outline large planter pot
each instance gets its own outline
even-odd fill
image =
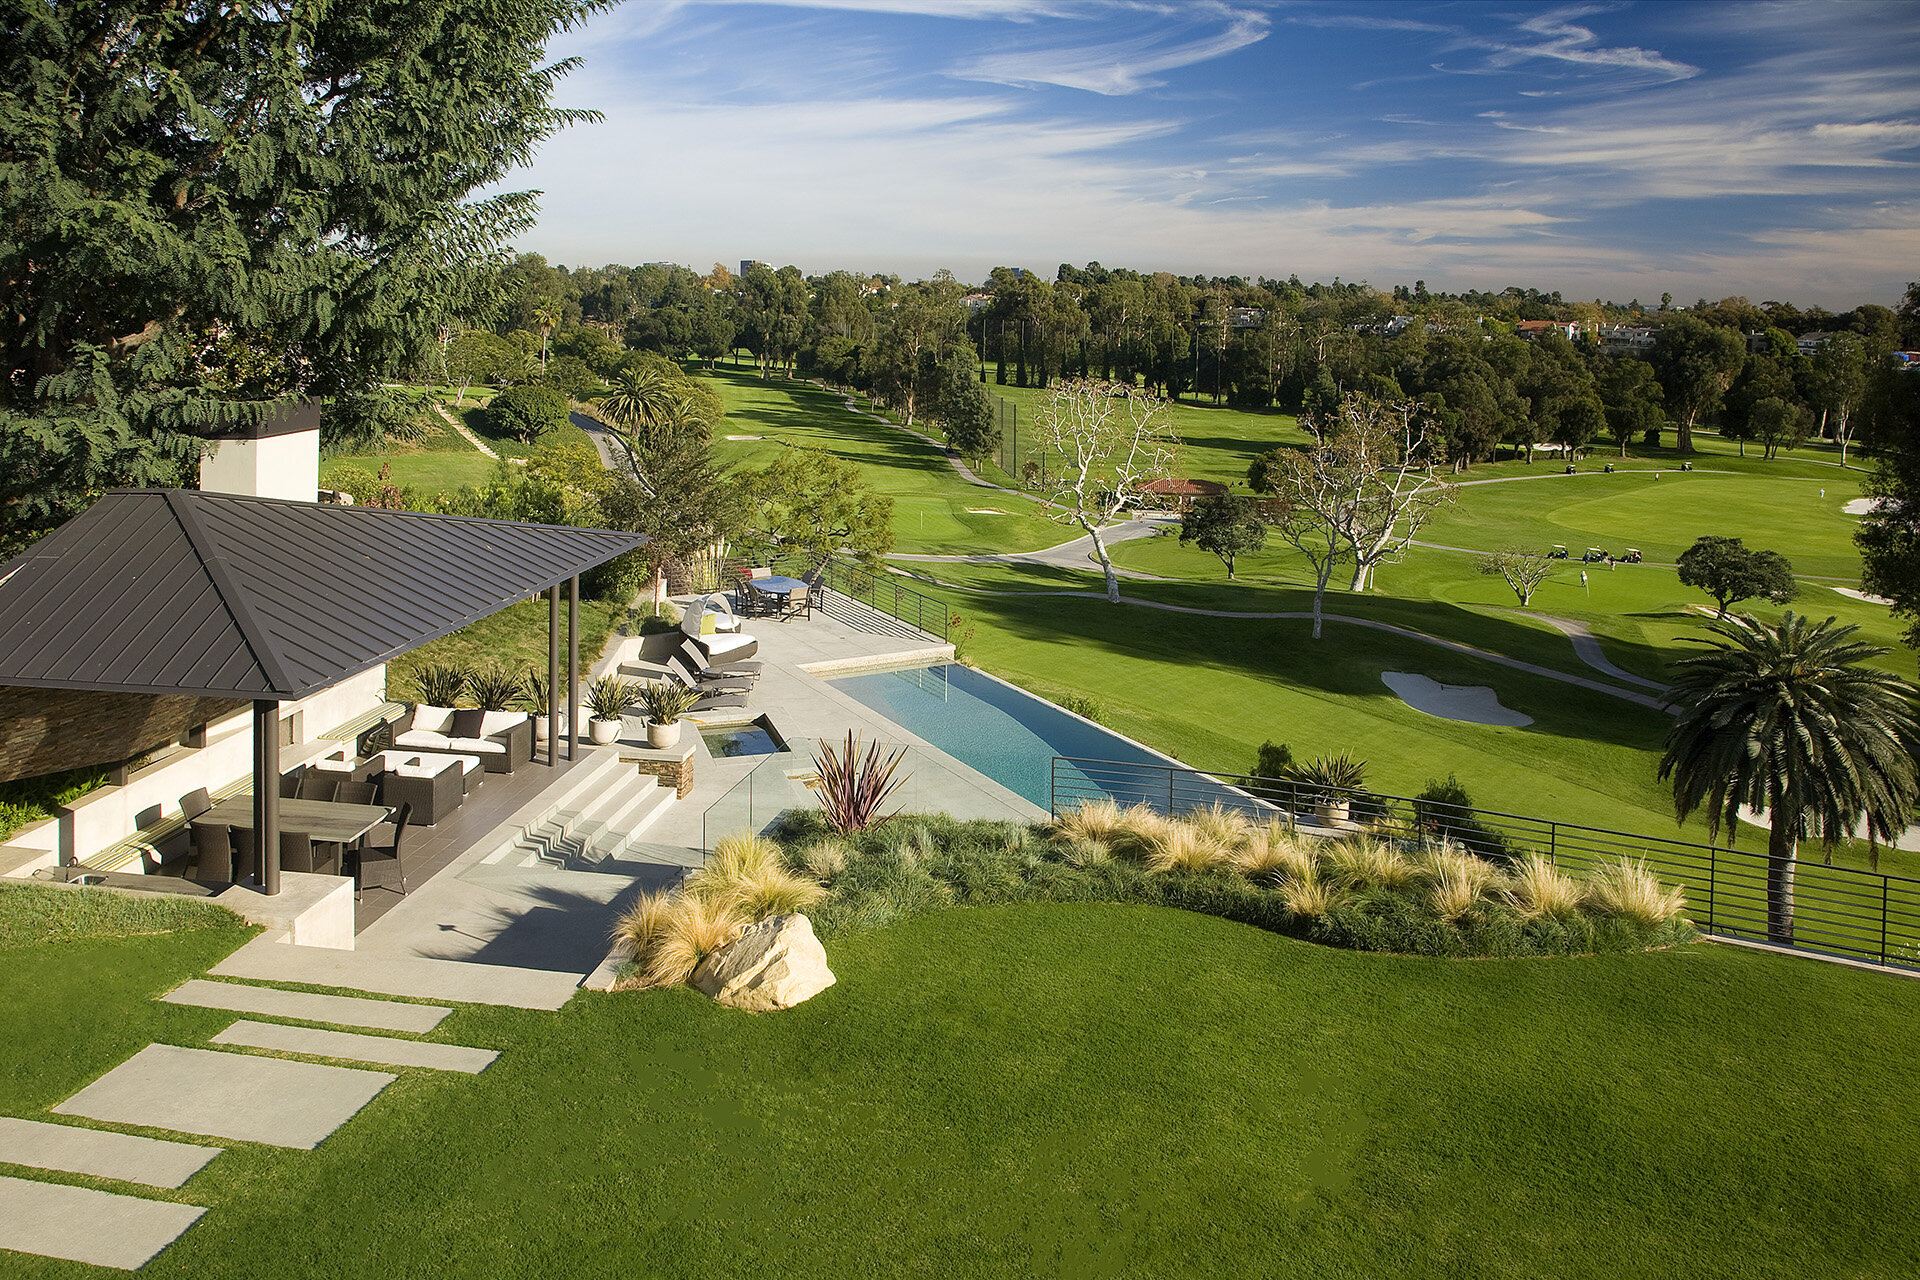
[[[589,719],[589,736],[594,745],[604,745],[614,742],[619,736],[622,726],[621,719],[605,719],[594,717]]]
[[[664,724],[650,720],[647,725],[647,734],[649,746],[658,749],[663,749],[676,745],[680,739],[683,722],[677,720]]]
[[[1317,822],[1323,826],[1330,827],[1349,821],[1350,803],[1347,798],[1341,798],[1321,798],[1315,802],[1314,811]]]

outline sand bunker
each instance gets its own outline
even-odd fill
[[[1846,514],[1859,516],[1871,513],[1879,504],[1881,499],[1864,497],[1851,500],[1844,505],[1843,510]]]
[[[966,508],[967,513],[972,514],[1005,515],[1009,513],[996,509],[972,508]]]
[[[725,436],[725,439],[729,441],[757,441],[762,439],[763,437],[756,435],[734,434]]]
[[[1396,672],[1384,672],[1381,679],[1401,700],[1414,709],[1441,718],[1478,724],[1508,727],[1522,727],[1534,723],[1531,717],[1502,706],[1495,690],[1485,686],[1448,686],[1422,675]]]
[[[1865,593],[1857,589],[1837,587],[1832,589],[1842,595],[1857,600],[1878,605],[1891,606],[1894,602],[1889,599]]]

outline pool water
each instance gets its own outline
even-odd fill
[[[1051,807],[1055,756],[1149,766],[1158,771],[1178,763],[1003,682],[957,663],[929,667],[856,675],[832,680],[834,686],[965,764],[1043,808]],[[1088,785],[1081,772],[1066,766],[1077,789]]]
[[[757,721],[751,724],[703,730],[701,735],[713,757],[720,758],[775,754],[787,751],[786,743],[763,722]]]

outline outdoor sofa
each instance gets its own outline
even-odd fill
[[[395,726],[392,745],[398,748],[482,757],[487,772],[509,773],[532,759],[533,735],[532,720],[526,713],[443,708],[420,704]]]
[[[757,651],[758,646],[756,638],[738,633],[739,620],[733,613],[725,595],[718,593],[692,601],[685,609],[680,626],[684,634],[711,661],[725,663],[751,658]]]

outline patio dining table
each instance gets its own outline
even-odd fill
[[[282,829],[308,832],[315,842],[344,845],[354,842],[390,817],[390,812],[385,806],[283,798],[279,803]],[[199,821],[252,830],[254,816],[252,796],[242,795],[221,802],[201,817]]]
[[[772,576],[744,579],[745,583],[756,595],[767,597],[776,602],[784,600],[788,604],[787,616],[806,608],[811,588],[807,582],[797,578],[776,575]],[[793,603],[796,593],[802,603],[796,607]]]

